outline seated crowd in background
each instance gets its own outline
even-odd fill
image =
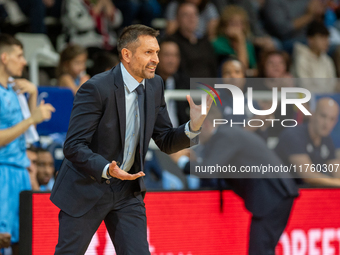
[[[119,61],[116,47],[117,37],[124,27],[137,22],[160,29],[159,46],[159,64],[155,72],[164,80],[165,91],[190,89],[190,78],[220,78],[246,92],[249,86],[258,91],[270,91],[274,88],[303,87],[310,91],[313,96],[328,93],[316,102],[303,105],[313,113],[311,117],[302,115],[301,111],[292,105],[287,105],[287,116],[281,116],[281,104],[271,115],[259,116],[247,112],[243,115],[233,115],[233,96],[226,90],[221,93],[222,105],[218,105],[218,116],[233,121],[260,119],[295,119],[299,125],[294,128],[287,128],[267,122],[261,127],[246,127],[240,130],[214,129],[211,122],[207,121],[200,138],[206,150],[209,143],[207,137],[215,137],[216,132],[227,133],[218,142],[233,141],[235,146],[230,146],[221,160],[226,162],[258,164],[260,160],[274,160],[276,164],[303,166],[312,164],[327,165],[340,163],[337,151],[339,142],[333,139],[332,131],[338,130],[339,102],[334,94],[340,92],[338,77],[340,77],[340,1],[301,0],[15,0],[0,1],[0,34],[14,34],[18,32],[43,33],[48,36],[59,54],[59,64],[52,68],[41,67],[40,71],[47,73],[48,78],[39,86],[54,86],[71,90],[74,95],[87,80],[99,73],[111,70]],[[231,188],[238,194],[242,193],[241,187],[244,183],[221,179],[201,179],[189,174],[190,154],[198,159],[203,155],[199,148],[181,151],[169,157],[151,148],[146,155],[145,170],[145,183],[148,190],[213,189]],[[47,192],[51,190],[63,157],[60,153],[66,134],[50,134],[51,145],[40,143],[39,147],[29,146],[20,168],[26,169],[25,184],[21,188]],[[340,177],[336,172],[320,173],[303,170],[294,177],[298,184],[340,187]],[[166,104],[173,126],[178,126],[191,119],[187,101],[170,99]],[[12,237],[13,254],[17,254],[18,233],[10,235],[0,229],[0,248],[9,246]],[[54,112],[54,108],[43,102],[37,107],[29,103],[29,108],[35,112],[34,123],[40,123],[43,119],[37,117],[36,111]],[[24,79],[15,79],[13,83],[20,88],[31,88],[27,92],[36,96],[31,83]],[[253,101],[255,109],[270,109],[272,100],[262,99]],[[15,78],[29,78],[26,70],[9,74]],[[270,186],[273,180],[261,180],[261,187]],[[22,51],[22,43],[15,41],[14,46]],[[292,186],[296,185],[278,182],[271,189],[278,185]],[[9,129],[0,118],[1,129]],[[288,192],[289,197],[296,197],[296,192]],[[55,18],[51,25],[45,17]],[[0,162],[7,162],[7,157],[0,158]],[[244,103],[246,110],[248,102],[246,97]],[[14,97],[11,86],[8,92]],[[20,114],[17,121],[23,121]],[[21,61],[20,67],[27,62]],[[254,208],[248,208],[252,213]]]
[[[0,17],[6,21],[7,27],[3,25],[0,28],[7,32],[17,13],[24,16],[26,20],[21,27],[23,32],[46,33],[60,53],[59,63],[53,71],[47,70],[52,84],[70,89],[74,95],[83,83],[96,74],[109,70],[119,62],[116,49],[116,39],[123,27],[136,22],[151,26],[160,26],[161,34],[159,41],[161,50],[159,54],[160,63],[155,71],[163,78],[166,90],[190,89],[190,77],[214,78],[220,77],[237,86],[245,92],[249,86],[253,86],[254,90],[271,91],[273,87],[304,87],[313,93],[338,92],[337,80],[329,81],[327,86],[321,81],[311,80],[298,82],[292,78],[336,78],[340,60],[340,22],[336,19],[340,12],[339,3],[332,1],[307,0],[284,1],[280,0],[178,0],[158,1],[154,0],[142,1],[102,0],[89,1],[61,0],[46,0],[39,2],[39,8],[35,10],[39,14],[33,17],[30,8],[18,0],[11,0],[12,4],[0,4]],[[247,120],[272,118],[281,119],[280,106],[272,115],[256,116],[246,112],[244,116],[232,116],[232,96],[223,90],[221,97],[225,102],[220,108],[224,118],[229,118],[235,121],[243,118]],[[168,100],[169,115],[175,127],[189,120],[189,109],[186,101]],[[261,127],[245,127],[246,130],[255,133],[267,141],[269,137],[279,137],[284,128],[280,127],[272,127],[268,123]],[[300,124],[309,122],[308,118],[302,118],[301,113],[292,107],[287,108],[289,118],[297,119]],[[60,29],[55,32],[44,22],[46,15],[57,19]],[[271,100],[256,100],[253,105],[258,109],[268,109],[271,105]],[[251,77],[270,78],[258,83],[253,83],[246,79]],[[154,21],[158,18],[162,18],[167,22],[162,25]],[[26,1],[34,4],[36,0]],[[17,5],[17,11],[12,5]],[[59,142],[62,147],[62,139]]]
[[[254,90],[271,91],[274,86],[279,90],[283,87],[303,87],[314,93],[339,93],[339,85],[336,79],[340,69],[340,23],[337,17],[340,13],[339,4],[335,1],[303,0],[190,0],[144,1],[100,0],[91,1],[59,0],[27,1],[11,0],[0,4],[0,19],[6,21],[0,26],[1,32],[11,33],[11,23],[16,25],[14,32],[46,33],[60,53],[59,64],[52,70],[46,70],[50,79],[50,84],[39,84],[46,86],[53,85],[70,89],[75,95],[80,86],[91,77],[101,72],[107,71],[119,63],[116,48],[116,39],[123,27],[137,22],[161,29],[159,41],[161,50],[159,56],[160,62],[155,72],[163,78],[166,91],[186,89],[190,89],[190,78],[222,78],[238,87],[245,92],[249,86],[253,86]],[[243,116],[232,115],[232,96],[226,92],[220,96],[224,103],[220,108],[224,118],[243,119],[249,120],[270,118],[281,119],[280,107],[270,116],[257,116],[247,113]],[[174,127],[189,120],[189,109],[186,101],[169,100],[167,105]],[[246,127],[245,129],[258,135],[268,142],[269,137],[279,137],[279,149],[282,143],[281,136],[286,136],[288,131],[281,127],[272,127],[267,123],[261,127]],[[300,112],[292,106],[287,108],[289,118],[296,119],[301,125],[310,126],[313,118],[302,118]],[[256,100],[253,105],[258,109],[269,109],[272,102],[268,100]],[[317,80],[296,81],[294,78],[333,78],[326,84]],[[56,18],[58,29],[45,23],[47,16]],[[41,183],[41,177],[39,181],[32,181],[32,187],[37,190],[46,185]],[[251,77],[268,78],[262,82],[253,83],[246,79]],[[29,169],[30,176],[38,175],[37,171]],[[21,22],[14,23],[16,16],[23,17]],[[32,15],[31,6],[36,6],[36,15]],[[163,19],[164,23],[157,23],[157,18]],[[158,171],[155,175],[159,181],[161,177]],[[42,178],[48,178],[45,171]],[[34,153],[28,149],[28,154]]]

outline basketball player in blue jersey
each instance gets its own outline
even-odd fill
[[[24,79],[19,79],[15,80],[11,77],[21,77],[24,66],[27,64],[23,54],[23,47],[20,41],[9,35],[1,34],[0,37],[0,190],[0,233],[6,233],[11,235],[12,253],[14,255],[18,254],[19,228],[19,195],[21,191],[31,189],[29,174],[26,168],[31,164],[26,155],[26,144],[24,134],[29,127],[51,118],[51,113],[55,110],[52,105],[42,103],[37,107],[37,89],[35,85]],[[29,118],[24,119],[17,95],[19,93],[27,93],[29,96],[28,104],[31,114]]]

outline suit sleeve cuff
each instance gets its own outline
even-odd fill
[[[109,179],[110,179],[107,175],[107,170],[109,166],[109,164],[107,164],[104,168],[102,174],[102,178]]]
[[[188,121],[185,126],[185,133],[188,138],[191,139],[195,138],[195,137],[201,133],[201,128],[197,131],[193,132],[195,131],[190,131],[189,125],[190,121]]]

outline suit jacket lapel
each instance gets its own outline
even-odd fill
[[[145,103],[146,105],[146,111],[145,118],[146,116],[145,125],[145,130],[144,137],[145,141],[147,141],[151,138],[153,131],[155,116],[155,105],[154,92],[149,80],[146,79],[145,82],[146,89],[145,87],[146,99]],[[144,141],[144,151],[146,154],[146,149],[148,144]]]
[[[120,127],[120,132],[121,140],[123,148],[124,148],[125,141],[126,123],[125,95],[124,84],[121,71],[120,64],[118,64],[113,73],[116,88],[115,93],[117,108],[119,121]]]

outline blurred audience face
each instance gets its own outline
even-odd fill
[[[37,169],[38,167],[37,177],[39,185],[47,185],[51,178],[53,177],[55,169],[54,168],[54,160],[50,152],[38,152],[38,158]]]
[[[283,56],[279,54],[273,54],[269,56],[268,56],[264,65],[264,69],[265,77],[268,78],[280,78],[285,77],[287,68],[286,66],[286,62]]]
[[[3,53],[1,53],[1,61],[4,66],[6,71],[8,75],[12,76],[21,77],[22,75],[23,70],[27,63],[27,62],[24,57],[23,49],[19,46],[17,45],[13,45],[7,48],[7,50],[3,50]]]
[[[85,73],[86,69],[87,54],[84,53],[77,56],[68,62],[68,69],[71,76],[75,78],[83,73]]]
[[[225,28],[225,33],[227,37],[231,37],[231,38],[235,37],[235,34],[238,33],[244,33],[245,31],[244,20],[243,16],[239,15],[236,14],[229,18],[229,19]]]
[[[338,121],[339,110],[339,106],[338,105],[333,99],[329,98],[323,98],[318,101],[317,107],[314,114],[312,114],[310,122],[310,128],[313,130],[314,134],[315,134],[321,137],[325,137],[329,135]]]
[[[308,44],[312,51],[317,53],[318,54],[326,53],[328,51],[329,45],[329,37],[324,35],[318,34],[317,34],[312,37],[309,37],[308,40]]]
[[[238,86],[242,91],[243,90],[245,83],[245,76],[243,67],[241,62],[236,60],[230,60],[232,61],[227,61],[223,63],[222,68],[222,77],[226,83],[227,83]]]
[[[165,42],[160,45],[159,60],[159,64],[157,68],[160,73],[166,75],[166,76],[170,76],[174,75],[177,71],[179,67],[180,61],[180,53],[178,45],[174,42]]]
[[[138,36],[138,42],[135,47],[134,45],[129,46],[131,52],[128,57],[129,59],[127,63],[128,67],[131,71],[132,76],[140,83],[143,79],[150,79],[154,77],[156,68],[159,62],[158,54],[160,49],[159,48],[158,42],[156,38],[148,35]]]
[[[27,156],[29,159],[31,164],[30,165],[28,168],[29,172],[36,173],[37,171],[37,164],[38,156],[36,152],[29,150],[26,151]]]
[[[177,19],[179,27],[180,30],[186,32],[190,33],[194,33],[198,25],[199,20],[199,16],[198,9],[194,4],[190,3],[188,3],[180,5],[177,15]]]

